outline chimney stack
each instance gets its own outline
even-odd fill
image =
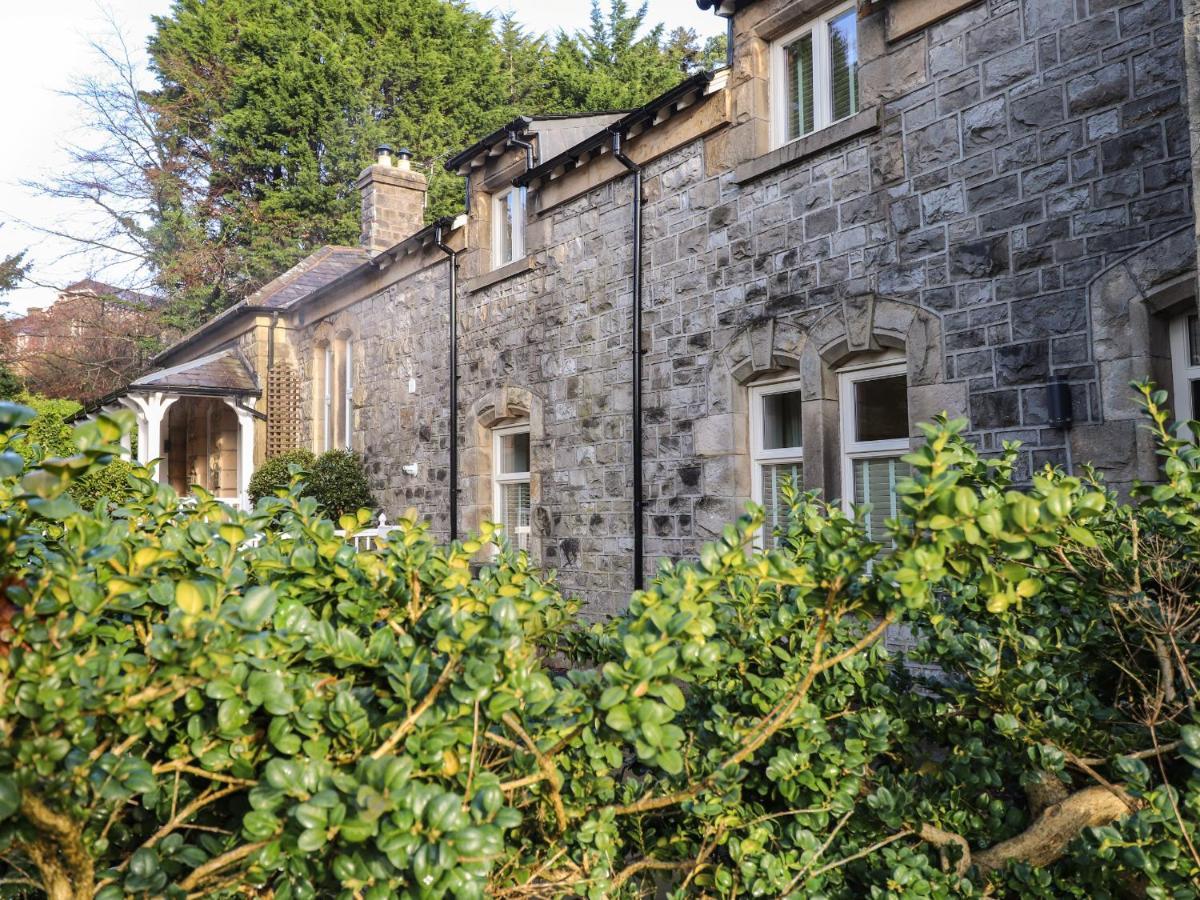
[[[418,231],[424,225],[424,212],[427,183],[425,176],[411,169],[412,153],[405,148],[397,152],[397,162],[393,164],[391,147],[384,145],[376,149],[376,161],[362,172],[355,183],[362,195],[362,229],[360,242],[363,247],[374,252],[386,250]]]

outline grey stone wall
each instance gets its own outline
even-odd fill
[[[365,300],[291,331],[291,342],[304,389],[300,413],[301,446],[314,447],[314,405],[311,392],[318,381],[314,368],[318,363],[317,341],[327,337],[350,338],[354,358],[353,415],[353,449],[364,457],[373,493],[381,509],[393,519],[412,506],[444,537],[448,532],[448,348],[447,263],[437,262]],[[401,467],[414,462],[419,467],[416,477],[405,474]]]
[[[1021,473],[1064,458],[1065,434],[1046,425],[1045,384],[1068,379],[1081,428],[1101,420],[1097,365],[1089,325],[1088,286],[1113,263],[1190,221],[1187,133],[1181,99],[1180,19],[1170,0],[988,0],[890,46],[882,40],[882,13],[860,21],[864,103],[881,105],[880,128],[741,185],[717,158],[714,141],[694,140],[647,165],[645,189],[645,444],[647,575],[658,557],[690,557],[750,494],[743,407],[724,367],[730,348],[764,334],[798,344],[831,334],[812,365],[830,366],[838,327],[853,351],[855,329],[865,329],[865,351],[878,347],[870,329],[912,334],[932,346],[908,349],[909,359],[932,357],[916,379],[925,393],[909,396],[916,416],[943,407],[969,417],[973,434],[986,451],[1015,438],[1025,442]],[[533,553],[599,616],[624,606],[631,586],[630,183],[626,176],[551,209],[530,225],[527,244],[536,268],[460,298],[461,444],[478,443],[468,411],[482,398],[504,387],[526,390],[540,403],[540,428],[532,447],[536,481]],[[442,266],[345,312],[347,326],[366,336],[358,426],[378,491],[390,513],[414,504],[444,529],[446,446],[444,303],[436,298],[445,272]],[[837,445],[825,444],[806,478],[830,486]],[[836,397],[814,395],[814,423],[836,414]],[[417,396],[408,395],[404,351],[420,361]],[[398,474],[410,459],[422,464],[417,479]]]

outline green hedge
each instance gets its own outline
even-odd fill
[[[550,577],[501,545],[483,568],[472,567],[495,533],[442,547],[417,520],[404,519],[381,548],[361,553],[334,531],[367,522],[367,511],[331,522],[296,488],[246,514],[204,499],[190,509],[139,470],[121,508],[82,510],[68,492],[77,477],[110,463],[123,419],[104,416],[77,431],[80,454],[30,467],[0,442],[0,577],[8,602],[0,626],[0,882],[58,898],[185,897],[363,898],[706,897],[876,898],[1196,896],[1200,859],[1192,848],[1200,818],[1200,730],[1192,710],[1200,667],[1200,449],[1174,437],[1161,397],[1144,390],[1165,476],[1124,503],[1093,478],[1044,469],[1026,487],[1012,484],[1016,447],[985,460],[962,437],[962,421],[927,426],[885,547],[869,539],[862,515],[798,495],[776,550],[756,549],[763,515],[754,507],[690,562],[670,563],[609,622],[586,628]],[[902,660],[882,646],[889,626],[907,627],[916,647]],[[30,415],[17,407],[0,406],[0,436]]]
[[[299,467],[300,495],[314,498],[327,515],[335,519],[363,508],[373,508],[374,504],[361,458],[348,450],[330,450],[318,456],[305,449],[296,449],[267,460],[254,472],[249,485],[250,501],[256,505],[261,498],[287,492],[293,480],[292,467]]]

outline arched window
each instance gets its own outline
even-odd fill
[[[493,432],[493,515],[495,520],[503,526],[514,547],[528,550],[531,519],[531,485],[530,428],[528,423],[495,428]]]
[[[899,513],[896,484],[909,474],[909,467],[901,459],[909,450],[908,384],[906,363],[902,360],[891,362],[875,362],[843,367],[839,374],[839,394],[842,502],[847,509],[866,504],[870,506],[867,522],[871,537],[877,540],[884,535],[883,523]]]
[[[1175,419],[1181,422],[1191,421],[1200,415],[1200,318],[1193,311],[1173,317],[1170,327],[1172,383],[1172,409]]]
[[[804,461],[801,395],[800,382],[794,378],[753,385],[750,389],[752,483],[752,499],[763,507],[765,512],[764,539],[768,541],[775,531],[786,527],[788,507],[783,495],[784,485],[789,483],[797,492],[804,489],[803,465]]]

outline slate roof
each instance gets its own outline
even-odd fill
[[[258,310],[284,310],[293,306],[317,289],[324,287],[369,262],[373,255],[365,249],[354,247],[324,246],[302,260],[293,267],[260,288],[248,297],[210,319],[156,355],[152,362],[161,362],[175,355],[198,337],[215,329],[219,324],[251,314]]]
[[[372,254],[365,249],[339,246],[324,246],[249,296],[245,301],[248,306],[272,309],[286,309],[316,289],[351,271],[370,259]]]
[[[257,379],[245,357],[237,349],[228,349],[203,356],[176,366],[151,372],[131,382],[128,390],[168,390],[189,393],[241,394],[261,394]]]

